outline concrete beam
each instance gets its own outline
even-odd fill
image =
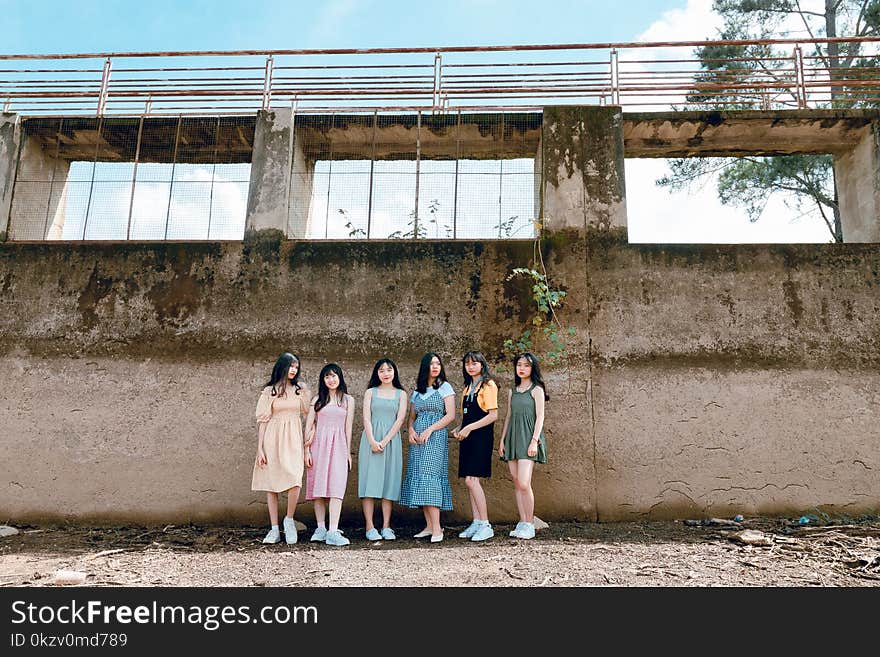
[[[278,230],[287,235],[289,216],[294,133],[293,126],[293,115],[291,109],[281,109],[272,111],[262,111],[258,113],[255,133],[245,225],[245,234],[266,230]]]
[[[786,155],[804,153],[843,153],[855,147],[862,139],[869,125],[880,117],[880,113],[873,110],[807,110],[803,111],[694,111],[651,113],[626,113],[623,118],[624,149],[626,157],[641,158],[664,158],[701,156]]]
[[[843,238],[845,242],[856,242],[869,243],[880,242],[880,145],[880,123],[874,122],[866,131],[856,146],[844,154],[835,156],[834,165],[841,219]]]
[[[545,228],[552,230],[574,228],[585,233],[588,227],[607,228],[626,226],[624,152],[621,110],[616,107],[547,107],[544,111],[544,120],[542,138],[542,217]]]
[[[18,115],[7,113],[0,113],[0,242],[5,241],[7,237],[16,172],[20,142],[20,123]]]

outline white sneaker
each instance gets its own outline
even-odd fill
[[[490,522],[484,522],[486,523],[481,523],[476,532],[472,535],[471,541],[476,542],[485,541],[494,536],[494,531],[491,526]]]
[[[514,530],[508,533],[510,537],[519,538],[521,538],[520,533],[520,531],[525,523],[521,521],[519,522],[518,522]]]
[[[458,534],[458,538],[468,539],[472,538],[477,531],[480,527],[480,524],[475,518],[467,528]]]
[[[521,539],[533,539],[535,536],[535,526],[531,523],[524,522],[513,532],[511,532],[511,536]]]
[[[280,532],[278,528],[272,528],[267,534],[262,541],[263,544],[276,544],[280,542]]]
[[[285,537],[285,542],[289,545],[296,544],[298,539],[298,535],[294,520],[286,516],[283,521],[283,526]]]

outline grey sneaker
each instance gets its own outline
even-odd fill
[[[324,527],[317,527],[310,539],[311,542],[321,542],[325,541],[327,534],[327,529]]]
[[[393,530],[389,527],[390,528],[383,528],[381,531],[381,537],[385,540],[395,540],[396,536]]]
[[[296,544],[298,539],[298,535],[293,518],[285,517],[283,521],[283,526],[285,537],[285,542],[289,545]]]
[[[488,522],[484,523],[481,523],[477,530],[471,538],[471,541],[477,542],[486,540],[494,536],[494,532],[490,524]]]
[[[459,538],[469,539],[472,538],[479,528],[481,524],[475,518],[467,528],[458,534]]]
[[[280,542],[280,532],[278,528],[272,528],[267,534],[262,541],[263,544],[275,544]]]
[[[346,538],[342,535],[342,532],[338,530],[328,531],[326,535],[325,542],[327,545],[340,546],[345,546],[350,544],[350,540]]]
[[[369,541],[378,541],[382,539],[382,537],[378,530],[374,527],[365,533],[365,538]]]

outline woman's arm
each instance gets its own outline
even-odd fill
[[[533,457],[537,455],[540,435],[543,428],[544,420],[544,409],[545,405],[544,390],[540,386],[536,386],[531,393],[535,402],[535,408],[536,414],[534,432],[528,447],[527,454]]]
[[[421,434],[424,438],[422,442],[426,443],[431,434],[447,426],[456,419],[455,402],[455,395],[448,395],[444,400],[445,414],[438,421],[431,425]]]
[[[375,446],[376,442],[372,432],[371,417],[371,400],[372,396],[371,389],[368,388],[364,396],[364,404],[362,413],[364,425],[364,430],[371,446],[371,447]]]
[[[508,400],[507,411],[499,445],[498,450],[499,456],[504,456],[504,444],[508,429],[510,417],[511,414],[510,409],[512,397],[512,390],[508,390]]]
[[[346,436],[347,448],[348,466],[351,470],[352,461],[351,448],[351,444],[353,425],[353,420],[355,413],[355,402],[353,396],[349,395],[346,395],[347,408],[346,417]]]
[[[414,404],[410,403],[410,410],[408,426],[408,440],[410,444],[414,444],[417,442],[418,434],[415,432],[413,424],[416,418],[416,414]]]
[[[405,394],[401,394],[397,417],[394,423],[389,430],[380,443],[381,446],[386,446],[400,430],[406,418],[407,404],[407,398]]]
[[[267,460],[263,445],[265,432],[267,423],[263,422],[258,422],[258,435],[257,458],[258,467],[263,467],[267,464]]]
[[[308,448],[312,443],[314,436],[316,418],[315,403],[318,397],[314,397],[311,401],[306,421],[304,434],[305,438],[304,446]]]

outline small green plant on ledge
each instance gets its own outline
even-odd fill
[[[524,330],[517,339],[508,338],[504,342],[504,355],[507,360],[524,351],[536,351],[535,346],[542,338],[549,342],[549,349],[543,355],[549,365],[558,365],[566,355],[566,336],[574,336],[575,330],[571,327],[564,331],[556,311],[561,308],[566,294],[565,290],[552,288],[546,274],[531,268],[514,268],[505,280],[511,280],[518,277],[530,278],[531,288],[531,297],[536,306],[536,311],[531,320],[530,327]]]

